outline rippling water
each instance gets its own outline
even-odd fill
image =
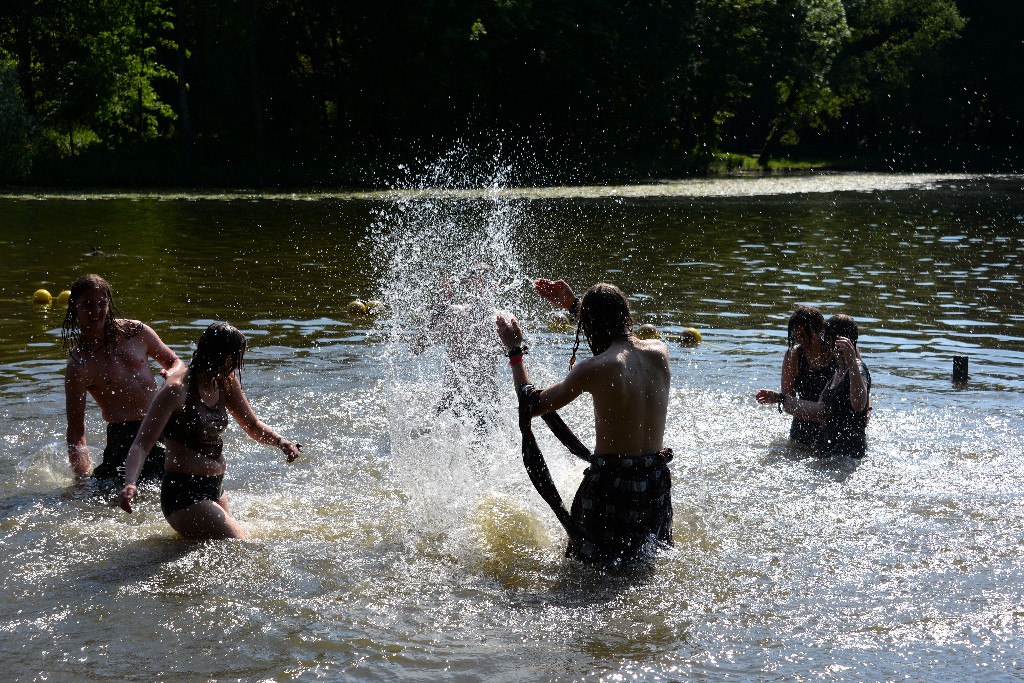
[[[0,199],[0,243],[7,260],[0,276],[0,633],[0,680],[851,680],[1022,678],[1024,478],[1018,463],[1024,449],[1024,316],[1020,288],[1024,265],[1024,195],[1020,176],[821,176],[666,183],[640,187],[505,189],[499,175],[474,178],[442,164],[423,186],[395,192],[297,196],[215,195],[6,196]],[[438,285],[480,258],[494,264],[499,283],[489,303],[522,316],[531,339],[530,370],[542,386],[564,374],[572,342],[568,334],[546,324],[547,309],[528,291],[527,278],[562,275],[578,286],[610,279],[632,295],[638,318],[668,332],[698,326],[705,342],[694,350],[673,345],[673,387],[667,443],[673,446],[677,545],[649,570],[610,576],[562,559],[563,534],[530,486],[519,457],[510,382],[503,366],[479,381],[497,387],[486,426],[435,409],[446,357],[436,346],[415,357],[408,346]],[[123,313],[149,322],[184,358],[208,320],[227,319],[250,336],[244,384],[258,414],[304,445],[304,458],[291,467],[232,427],[226,436],[227,490],[253,541],[188,543],[175,536],[160,515],[156,491],[146,491],[131,517],[71,478],[64,447],[62,312],[29,303],[36,287],[58,292],[85,271],[108,277]],[[754,390],[778,384],[787,316],[801,302],[856,316],[875,388],[868,455],[862,463],[816,461],[786,444],[787,420],[753,401]],[[556,481],[568,499],[583,469],[538,429]],[[382,318],[352,317],[346,307],[355,297],[382,299],[389,307]],[[586,440],[594,438],[587,404],[563,412]],[[87,436],[97,455],[105,437],[98,411],[90,405]],[[950,382],[953,354],[971,358],[967,385]]]

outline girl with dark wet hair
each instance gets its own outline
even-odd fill
[[[246,531],[232,516],[222,486],[226,465],[221,434],[227,426],[229,413],[249,436],[259,442],[280,448],[289,464],[299,456],[300,445],[283,438],[256,416],[243,391],[239,378],[246,348],[246,339],[240,331],[225,323],[212,323],[200,338],[189,367],[171,374],[153,401],[129,453],[125,477],[126,484],[121,493],[121,507],[130,513],[144,453],[162,432],[167,449],[161,492],[161,506],[168,523],[185,538],[246,538]]]
[[[818,308],[811,306],[799,306],[789,318],[787,338],[789,346],[784,357],[780,392],[773,392],[767,389],[759,390],[756,397],[760,404],[770,403],[774,397],[785,395],[808,401],[817,401],[834,372],[834,362],[830,351],[825,348],[822,338],[825,320]],[[821,428],[819,423],[794,417],[790,429],[790,440],[808,446],[814,446],[820,438]]]

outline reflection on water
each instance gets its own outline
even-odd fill
[[[0,275],[0,494],[0,670],[4,679],[483,680],[893,679],[898,676],[966,678],[1019,675],[1024,521],[1022,474],[1024,323],[1019,292],[1024,254],[1024,195],[1019,177],[855,176],[701,181],[626,188],[501,189],[429,191],[419,188],[369,195],[0,198],[0,241],[8,261]],[[563,536],[522,472],[507,372],[499,362],[485,379],[497,392],[484,422],[436,409],[448,358],[438,345],[415,357],[408,349],[438,283],[478,259],[493,263],[497,279],[487,304],[522,316],[531,338],[530,371],[541,386],[564,374],[572,341],[525,286],[528,277],[564,275],[576,286],[607,278],[632,293],[638,318],[669,332],[698,326],[705,342],[694,350],[673,345],[673,387],[667,443],[673,446],[677,545],[648,573],[608,577],[562,559]],[[249,543],[185,543],[162,520],[155,491],[144,491],[131,517],[71,479],[65,456],[60,311],[30,305],[29,296],[40,285],[56,293],[89,270],[109,278],[122,311],[149,322],[183,357],[208,320],[227,319],[251,337],[243,381],[259,415],[305,444],[303,459],[290,467],[232,427],[226,437],[229,468],[225,483],[235,511],[255,539]],[[756,388],[778,384],[786,318],[799,302],[850,313],[862,323],[862,349],[875,381],[868,457],[861,463],[818,461],[786,443],[787,419],[751,400]],[[555,480],[566,497],[580,481],[581,466],[538,429]],[[384,318],[352,317],[346,307],[355,297],[383,299],[390,309]],[[563,412],[585,441],[594,439],[587,404]],[[953,354],[970,356],[971,379],[964,388],[950,382]],[[87,425],[90,446],[101,448],[104,428],[91,405]]]

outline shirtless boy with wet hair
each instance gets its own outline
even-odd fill
[[[163,375],[183,365],[174,352],[164,344],[152,328],[138,321],[118,317],[110,285],[100,275],[90,274],[81,277],[72,285],[62,332],[64,348],[69,352],[65,381],[68,456],[72,469],[78,477],[90,475],[91,464],[86,441],[85,421],[86,395],[91,395],[99,407],[107,424],[107,441],[102,463],[91,472],[95,479],[112,481],[115,486],[123,481],[126,456],[157,387],[149,359],[155,359],[162,368]],[[159,479],[163,471],[163,445],[159,444],[149,454],[143,472],[143,478]]]
[[[672,543],[672,512],[668,463],[672,450],[664,448],[670,384],[669,352],[666,343],[656,339],[642,340],[632,334],[633,321],[626,298],[616,286],[602,283],[593,286],[578,300],[566,282],[541,279],[533,284],[539,296],[579,317],[576,344],[567,377],[534,395],[533,416],[539,416],[561,408],[587,391],[593,398],[596,429],[596,442],[592,459],[573,503],[571,515],[578,524],[586,543],[582,544],[570,540],[568,555],[603,562],[635,559],[651,536],[666,544]],[[516,390],[530,383],[523,359],[523,333],[517,320],[497,316],[498,334],[507,349]],[[582,332],[594,356],[574,363]],[[592,549],[584,553],[581,544]]]

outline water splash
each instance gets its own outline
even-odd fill
[[[377,328],[384,338],[382,363],[385,369],[385,389],[393,470],[408,500],[415,530],[422,535],[457,535],[473,525],[483,501],[494,494],[523,493],[514,400],[494,322],[498,311],[525,312],[528,284],[519,237],[529,227],[530,209],[526,201],[506,197],[501,190],[514,171],[514,165],[497,154],[480,167],[467,168],[470,159],[482,158],[472,150],[457,149],[416,171],[409,170],[377,213],[372,232],[384,311]],[[481,195],[467,198],[446,192],[481,187]]]

